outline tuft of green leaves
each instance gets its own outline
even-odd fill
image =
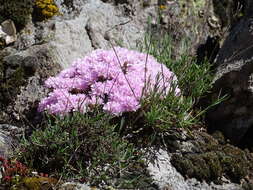
[[[177,83],[173,82],[171,92],[167,94],[167,96],[163,98],[155,92],[142,101],[143,107],[148,109],[143,109],[143,113],[145,122],[145,126],[162,133],[173,128],[190,128],[201,124],[201,120],[207,109],[220,102],[223,99],[216,100],[206,107],[202,108],[197,106],[201,98],[205,96],[212,87],[213,73],[211,69],[211,64],[206,61],[199,65],[194,57],[188,56],[185,52],[177,59],[172,56],[172,40],[169,35],[165,35],[161,40],[150,35],[146,35],[144,46],[140,48],[149,54],[153,55],[159,62],[165,64],[176,75],[178,80]],[[177,97],[174,92],[175,86],[179,86],[181,90],[181,94]],[[187,46],[187,42],[182,42],[182,47]]]
[[[145,164],[141,158],[142,152],[133,146],[134,145],[123,139],[114,131],[115,125],[109,123],[111,116],[101,111],[87,114],[75,113],[62,117],[50,118],[46,126],[42,129],[38,129],[28,138],[24,138],[21,143],[20,150],[17,157],[31,168],[34,168],[40,172],[47,173],[53,176],[63,179],[75,179],[84,182],[88,182],[92,185],[102,185],[107,186],[111,185],[118,188],[125,188],[131,186],[134,188],[140,186],[149,186],[151,181],[145,169]],[[140,178],[143,180],[138,180]]]

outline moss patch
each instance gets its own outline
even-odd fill
[[[196,138],[194,143],[197,148],[197,151],[183,154],[176,154],[172,156],[172,163],[180,173],[187,177],[191,178],[195,178],[199,180],[204,180],[208,182],[214,181],[218,184],[222,182],[221,180],[222,176],[224,176],[232,181],[232,182],[239,183],[241,179],[242,179],[249,175],[253,167],[252,156],[250,153],[228,144],[223,145],[218,143],[218,141],[214,139],[210,136],[204,133],[202,134],[198,134]],[[200,138],[201,140],[197,139]]]
[[[55,186],[61,184],[61,182],[59,183],[57,179],[45,177],[24,177],[16,176],[10,181],[9,185],[5,186],[7,188],[11,190],[47,190],[54,189]]]

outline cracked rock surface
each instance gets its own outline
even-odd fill
[[[137,4],[131,6],[135,6],[136,10],[126,15],[127,7],[123,6],[116,6],[111,3],[106,3],[99,0],[87,0],[82,5],[82,7],[77,14],[70,19],[66,20],[59,19],[55,20],[53,33],[48,26],[44,26],[45,32],[51,35],[48,45],[52,48],[53,54],[57,56],[57,61],[62,67],[66,67],[72,63],[77,58],[83,57],[88,53],[95,49],[101,48],[106,49],[110,49],[112,45],[119,45],[121,46],[135,49],[137,44],[142,42],[147,24],[148,16],[152,14],[155,15],[155,8],[151,7],[144,9]],[[73,1],[72,7],[80,5],[80,1]]]

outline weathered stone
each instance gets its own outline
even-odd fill
[[[60,190],[99,190],[96,188],[92,187],[92,188],[85,184],[78,183],[74,182],[67,182],[63,184],[57,189]]]
[[[196,1],[198,2],[188,1],[186,4],[184,1],[174,2],[169,2],[164,6],[167,8],[162,10],[160,15],[162,20],[160,24],[157,23],[158,17],[158,5],[163,4],[162,1],[152,0],[145,6],[137,0],[129,1],[114,1],[88,0],[84,2],[77,0],[70,1],[56,0],[56,4],[63,13],[54,20],[49,21],[45,23],[37,23],[40,29],[36,35],[40,40],[35,43],[48,42],[49,47],[59,63],[64,67],[68,66],[77,58],[82,57],[94,49],[101,48],[107,49],[114,45],[118,45],[134,49],[139,45],[143,43],[143,39],[148,27],[148,18],[151,18],[152,28],[156,28],[157,32],[163,30],[169,33],[173,38],[173,51],[176,56],[185,51],[195,54],[197,45],[204,43],[207,40],[208,36],[213,37],[219,35],[219,28],[214,30],[207,23],[213,16],[213,12],[212,3],[201,0]],[[181,44],[183,39],[189,42],[187,46]],[[26,45],[17,43],[19,48],[25,48]],[[199,15],[202,10],[209,10],[203,15]],[[33,44],[33,39],[28,42]],[[184,38],[187,36],[188,40]],[[207,50],[210,51],[211,47]]]
[[[30,47],[36,43],[36,29],[33,23],[32,24],[32,20],[29,20],[29,21],[22,30],[18,33],[18,37],[16,43],[15,41],[14,47],[18,50],[24,50]]]
[[[18,128],[18,127],[6,124],[0,124],[0,157],[9,158],[7,157],[11,156],[14,150],[14,148],[16,145],[16,139],[13,138],[16,137],[22,135],[22,129]]]
[[[172,38],[172,50],[173,56],[177,57],[184,53],[194,55],[199,54],[200,50],[206,54],[207,51],[210,55],[215,54],[213,51],[214,48],[210,48],[204,50],[200,49],[198,52],[196,51],[200,45],[204,46],[207,42],[208,38],[217,38],[218,43],[221,36],[222,27],[219,25],[220,21],[214,13],[214,6],[212,1],[199,0],[195,1],[191,0],[187,1],[181,0],[178,1],[164,1],[164,8],[160,8],[161,16],[161,22],[158,26],[157,24],[153,26],[159,34],[164,33],[160,31],[164,31],[169,34]],[[219,48],[219,45],[215,48]],[[157,36],[160,38],[160,35]]]
[[[167,147],[151,151],[152,158],[148,165],[148,170],[154,181],[154,183],[158,185],[159,189],[184,190],[211,190],[215,189],[220,190],[243,190],[241,182],[245,181],[249,182],[253,179],[246,174],[251,174],[253,167],[252,162],[253,156],[247,151],[240,150],[239,148],[229,145],[223,136],[221,132],[215,132],[215,138],[203,131],[198,131],[194,130],[189,133],[183,130],[179,131],[174,130],[170,131],[168,136],[166,133],[163,137],[163,143]],[[175,148],[171,141],[177,141]],[[176,138],[172,139],[173,134]]]
[[[53,53],[58,60],[57,60],[63,67],[67,67],[69,65],[76,59],[84,56],[93,50],[98,48],[109,49],[113,45],[118,45],[130,48],[136,48],[137,44],[142,42],[147,24],[149,13],[157,14],[153,6],[145,9],[141,8],[137,2],[131,5],[127,5],[128,9],[134,10],[134,14],[126,13],[126,6],[120,5],[117,8],[115,5],[108,3],[104,3],[99,0],[89,0],[81,5],[82,8],[79,13],[71,17],[67,20],[61,20],[65,17],[60,17],[55,21],[53,30],[46,24],[42,25],[44,28],[44,36],[45,40],[47,34],[50,39],[48,44],[51,48]],[[79,1],[73,1],[72,5],[73,7],[80,6]]]
[[[48,77],[54,75],[59,71],[61,67],[55,63],[54,57],[51,56],[50,52],[47,48],[47,46],[39,45],[41,46],[34,46],[24,51],[16,53],[3,57],[4,73],[4,78],[1,84],[1,109],[0,121],[3,123],[10,122],[20,122],[26,120],[32,123],[36,123],[36,108],[38,103],[41,98],[47,94],[47,92],[43,86],[44,80]]]
[[[5,21],[1,23],[0,30],[0,40],[4,39],[3,40],[5,41],[5,45],[8,45],[16,41],[17,40],[16,29],[16,28],[13,21],[9,19],[10,20],[5,20]]]
[[[0,156],[3,157],[7,157],[7,155],[11,154],[13,150],[13,145],[12,147],[11,139],[3,133],[1,131],[0,133]]]

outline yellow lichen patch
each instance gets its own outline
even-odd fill
[[[19,184],[19,187],[15,187],[20,189],[35,190],[42,190],[47,189],[45,190],[52,189],[58,182],[58,180],[53,178],[41,177],[26,177],[22,178]]]
[[[163,10],[167,8],[167,6],[165,5],[161,5],[160,4],[159,9]]]
[[[54,0],[36,0],[35,2],[35,6],[38,12],[41,16],[41,17],[46,18],[50,18],[58,13],[58,8],[55,3]]]

